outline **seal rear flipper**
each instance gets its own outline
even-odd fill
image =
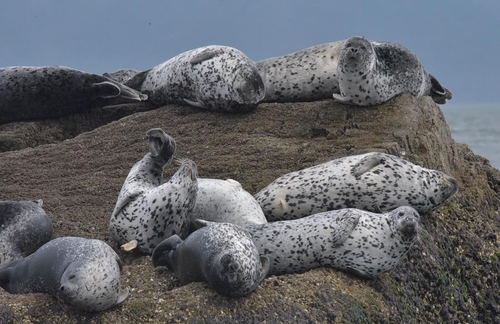
[[[105,81],[98,83],[92,84],[92,87],[97,89],[97,93],[96,97],[104,98],[105,99],[109,99],[118,97],[132,100],[137,101],[143,101],[147,100],[148,96],[126,86],[116,82],[109,79],[109,81]]]
[[[224,51],[219,48],[208,48],[196,54],[190,59],[189,64],[194,65],[210,59],[218,55]]]
[[[162,157],[167,165],[172,159],[176,149],[176,144],[174,138],[165,133],[161,128],[155,128],[149,130],[146,135],[148,136],[149,144],[149,151],[153,157]]]
[[[170,263],[170,252],[176,250],[178,245],[182,243],[183,241],[178,235],[174,235],[164,240],[157,245],[153,251],[152,256],[152,262],[154,267],[162,266],[166,266],[170,271],[174,271]]]
[[[368,172],[372,169],[379,165],[384,163],[385,159],[383,155],[378,153],[373,153],[364,157],[353,166],[351,170],[351,174],[357,179],[359,179],[364,173]]]
[[[429,75],[431,82],[431,84],[430,95],[434,102],[440,104],[445,104],[447,99],[448,100],[452,99],[452,93],[447,89],[441,86],[441,85],[435,77],[430,74]]]

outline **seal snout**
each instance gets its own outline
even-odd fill
[[[237,87],[237,91],[242,100],[241,104],[242,103],[258,103],[265,98],[265,88],[264,83],[260,74],[256,71],[252,71],[252,73],[248,73],[238,72],[242,74],[238,76],[239,81]]]
[[[457,193],[459,188],[458,183],[458,182],[455,178],[448,176],[444,174],[442,179],[442,183],[445,187],[446,188],[445,191],[449,194],[448,197],[450,197],[456,193]]]

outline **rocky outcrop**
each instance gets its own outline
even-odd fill
[[[109,219],[122,184],[130,168],[148,150],[144,133],[151,128],[160,127],[177,140],[177,157],[189,157],[197,163],[200,177],[229,178],[239,180],[245,189],[254,193],[282,174],[348,155],[376,151],[394,154],[426,167],[443,171],[459,180],[460,192],[437,211],[422,215],[422,225],[418,240],[408,255],[397,268],[375,280],[364,280],[333,269],[317,269],[301,274],[270,277],[249,297],[233,299],[219,296],[204,283],[195,283],[180,287],[169,270],[152,268],[150,257],[120,254],[124,262],[122,283],[131,288],[130,298],[121,306],[103,313],[91,314],[79,312],[45,295],[14,296],[0,291],[0,322],[10,323],[39,321],[76,323],[85,321],[93,323],[190,322],[222,323],[227,322],[392,322],[396,323],[445,322],[500,322],[500,243],[499,239],[500,173],[464,145],[455,143],[439,107],[428,97],[416,99],[409,95],[403,95],[380,106],[364,108],[343,106],[330,101],[287,104],[261,104],[254,112],[238,115],[212,113],[194,108],[174,105],[131,115],[59,143],[0,153],[0,199],[23,200],[43,198],[45,210],[54,223],[55,236],[79,236],[102,239],[112,245],[107,228]],[[174,174],[176,165],[165,167],[165,178]]]

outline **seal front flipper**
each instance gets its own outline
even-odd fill
[[[189,64],[194,65],[210,59],[218,55],[223,52],[222,50],[214,48],[208,48],[196,54],[190,59]]]
[[[345,96],[344,98],[340,93],[338,94],[334,93],[333,92],[332,97],[336,102],[343,103],[350,103],[349,98],[348,100]]]
[[[356,209],[345,209],[340,211],[338,215],[333,219],[335,230],[336,230],[332,236],[328,238],[328,241],[332,243],[333,246],[339,246],[345,242],[349,237],[356,226],[358,225],[361,215],[358,213],[352,212]]]
[[[187,104],[191,106],[197,107],[200,108],[205,108],[205,105],[204,104],[200,102],[192,101],[188,99],[183,98],[182,100]]]
[[[148,130],[147,134],[149,142],[149,151],[153,157],[161,157],[164,161],[167,165],[172,159],[176,149],[176,144],[174,138],[165,133],[161,128],[155,128]]]
[[[357,179],[359,179],[364,173],[368,172],[372,169],[379,165],[384,163],[386,161],[385,160],[382,154],[375,153],[371,153],[364,157],[353,166],[351,170],[351,174]]]
[[[128,87],[118,83],[109,79],[109,81],[105,81],[97,83],[93,83],[92,87],[96,89],[97,93],[96,97],[100,97],[106,99],[114,98],[119,97],[136,101],[143,101],[147,100],[148,96]]]
[[[127,288],[122,290],[118,296],[117,300],[115,304],[115,305],[119,305],[125,301],[129,295],[129,289],[127,286]]]

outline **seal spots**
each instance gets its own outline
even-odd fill
[[[230,223],[240,225],[261,224],[268,223],[261,208],[253,196],[243,189],[240,183],[231,179],[223,180],[198,178],[198,189],[196,201],[190,217],[193,221],[197,219],[221,223]]]
[[[361,106],[381,104],[402,93],[409,93],[416,97],[427,95],[431,97],[436,103],[443,104],[452,97],[451,92],[445,88],[430,74],[423,67],[415,54],[397,43],[380,42],[372,42],[360,37],[350,37],[343,45],[339,57],[337,72],[339,87],[339,92],[333,94],[333,98],[339,102]]]
[[[356,209],[345,209],[320,213],[296,220],[281,221],[258,225],[249,225],[244,227],[250,234],[261,256],[267,256],[270,261],[269,275],[279,275],[289,273],[298,273],[319,267],[330,267],[344,270],[365,278],[374,278],[394,268],[407,253],[416,240],[420,219],[419,215],[412,207],[402,206],[387,214],[377,214]]]
[[[337,41],[318,45],[308,48],[283,56],[270,58],[256,62],[256,65],[263,80],[266,88],[265,102],[288,102],[309,101],[325,99],[330,99],[333,93],[337,93],[339,90],[337,76],[337,66],[340,53],[344,41]]]
[[[0,68],[0,124],[15,121],[50,118],[55,118],[76,113],[80,113],[91,109],[105,106],[115,99],[121,99],[131,101],[144,101],[148,96],[143,94],[106,77],[87,73],[66,67],[58,66],[35,67],[17,66],[16,67]]]
[[[402,206],[410,206],[422,213],[429,212],[442,204],[458,190],[458,184],[456,180],[439,171],[424,168],[392,155],[380,153],[367,153],[367,154],[344,157],[298,171],[289,173],[278,178],[254,196],[261,206],[268,221],[295,219],[321,212],[346,208],[356,208],[371,211],[387,211]]]
[[[26,258],[17,260],[0,268],[0,286],[8,292],[14,294],[43,293],[49,294],[64,302],[86,311],[102,311],[120,304],[128,297],[128,289],[122,290],[120,284],[121,261],[116,253],[105,243],[99,240],[71,237],[63,237],[52,240],[44,245],[34,253]]]
[[[52,223],[42,208],[43,202],[41,199],[37,201],[22,201],[18,202],[12,201],[0,201],[0,265],[5,264],[29,255],[51,239],[53,230]]]
[[[148,94],[150,101],[159,106],[171,103],[183,103],[208,110],[220,112],[247,112],[255,109],[265,95],[264,84],[253,61],[240,51],[230,47],[213,45],[194,49],[183,53],[149,70],[138,74],[126,83],[130,86]]]
[[[180,161],[181,165],[177,172],[165,183],[161,184],[163,169],[172,159],[175,151],[175,142],[173,138],[166,134],[160,129],[152,129],[147,132],[149,143],[149,152],[132,167],[123,185],[110,220],[109,228],[112,238],[119,244],[133,243],[129,245],[125,245],[124,249],[138,248],[139,252],[149,255],[160,241],[172,235],[177,234],[183,239],[189,231],[189,214],[195,205],[197,190],[197,168],[195,163],[188,159]]]
[[[269,260],[266,256],[260,257],[258,252],[249,234],[237,225],[225,223],[212,223],[199,220],[198,225],[202,227],[191,234],[183,241],[176,235],[165,240],[158,245],[152,253],[153,266],[166,266],[171,272],[172,270],[182,285],[192,282],[205,281],[220,294],[233,297],[245,296],[253,292],[264,279],[269,271]]]

